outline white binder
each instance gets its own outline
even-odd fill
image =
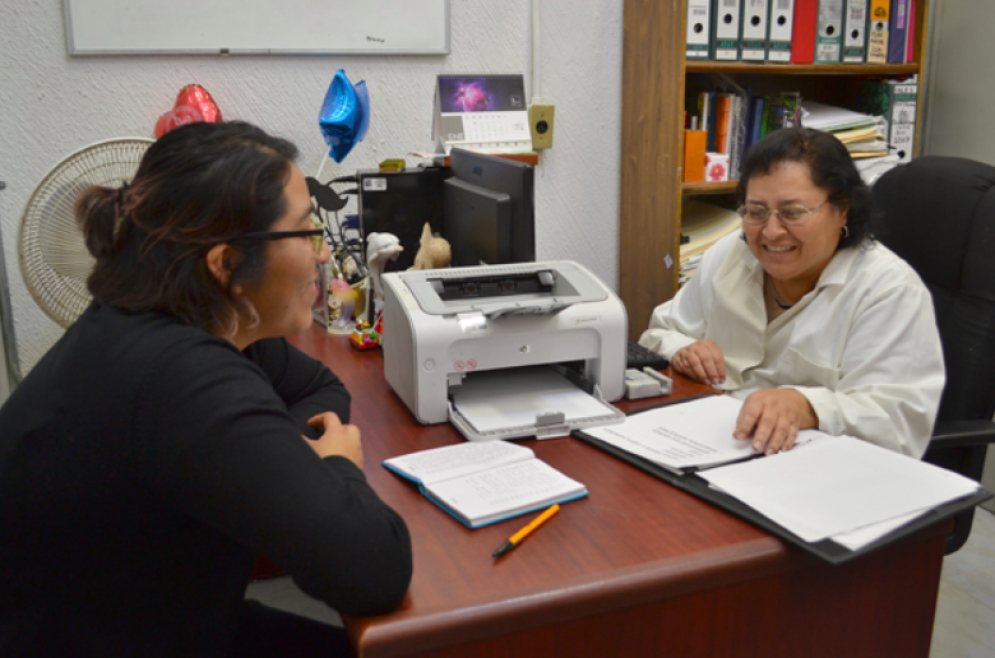
[[[713,0],[712,13],[712,59],[722,61],[738,61],[740,54],[740,25],[742,13],[743,0]]]
[[[767,61],[774,63],[791,63],[791,49],[793,25],[794,0],[770,0],[769,35],[767,53]]]
[[[866,35],[869,0],[846,0],[844,20],[843,48],[841,62],[846,63],[863,63],[866,59],[866,48],[867,44]]]
[[[742,23],[741,60],[746,61],[761,62],[765,61],[766,55],[768,32],[769,0],[744,0]]]
[[[869,13],[870,13],[867,29],[867,46],[866,59],[867,63],[887,63],[889,35],[889,22],[890,0],[871,0]]]
[[[843,0],[819,0],[816,39],[815,64],[835,64],[840,62],[842,38]]]
[[[708,60],[710,56],[710,16],[711,0],[688,0],[687,14],[686,59]]]

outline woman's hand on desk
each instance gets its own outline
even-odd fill
[[[799,430],[818,427],[818,419],[806,397],[795,389],[764,389],[752,393],[745,401],[739,415],[734,436],[740,440],[748,440],[752,437],[754,449],[770,454],[791,449],[794,444]]]
[[[350,424],[343,425],[337,415],[331,412],[327,412],[312,417],[308,422],[309,426],[322,430],[322,435],[317,439],[304,438],[310,447],[322,458],[333,456],[342,456],[351,461],[362,470],[364,464],[364,460],[358,427]]]
[[[709,340],[701,339],[677,351],[671,359],[671,367],[682,374],[703,383],[715,386],[725,382],[726,374],[724,356],[717,344]]]

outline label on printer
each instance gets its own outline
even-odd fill
[[[461,331],[465,334],[483,333],[487,331],[487,317],[481,313],[477,312],[475,313],[461,313],[456,316]]]

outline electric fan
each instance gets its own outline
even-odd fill
[[[82,232],[75,222],[74,205],[80,192],[92,185],[119,187],[133,178],[142,157],[153,140],[144,138],[121,138],[99,142],[74,152],[59,163],[47,174],[28,200],[21,222],[18,245],[21,272],[27,288],[37,303],[55,322],[66,329],[85,309],[92,300],[85,283],[96,262],[86,248]]]

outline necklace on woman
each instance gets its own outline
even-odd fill
[[[765,287],[771,298],[778,308],[785,311],[793,307],[795,304],[786,304],[781,301],[777,293],[770,275],[764,274],[765,283]]]

